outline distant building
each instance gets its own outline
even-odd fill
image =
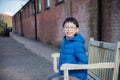
[[[120,40],[120,36],[119,38],[120,32],[120,1],[118,0],[30,0],[27,4],[22,7],[13,17],[13,22],[14,32],[23,36],[26,37],[39,40],[45,43],[52,44],[56,46],[59,46],[61,42],[64,35],[63,32],[62,24],[65,18],[69,16],[72,16],[76,18],[79,22],[80,30],[79,32],[85,37],[86,41],[86,47],[90,37],[92,37],[98,40],[101,40],[111,42],[115,42]]]

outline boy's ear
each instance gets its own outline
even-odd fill
[[[78,29],[77,27],[76,32],[79,32],[79,28]]]

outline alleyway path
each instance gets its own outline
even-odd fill
[[[25,38],[23,38],[19,36],[12,33],[11,32],[11,37],[0,37],[0,80],[47,80],[47,78],[48,74],[52,72],[52,61],[51,56],[50,58],[51,53],[59,51],[60,50],[51,46],[46,45],[37,41],[32,40]]]

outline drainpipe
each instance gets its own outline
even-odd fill
[[[97,40],[101,41],[102,39],[102,0],[97,0],[98,14],[97,12],[98,17],[97,22]]]
[[[37,23],[36,10],[36,4],[35,0],[32,2],[34,3],[34,7],[35,13],[34,14],[35,26],[35,40],[37,40]]]
[[[73,16],[72,15],[72,1],[70,0],[66,0],[67,6],[67,17]]]
[[[72,0],[70,0],[70,6],[69,4],[70,8],[70,16],[72,16]]]

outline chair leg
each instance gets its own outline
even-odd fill
[[[69,80],[68,71],[69,70],[64,70],[64,80]]]

